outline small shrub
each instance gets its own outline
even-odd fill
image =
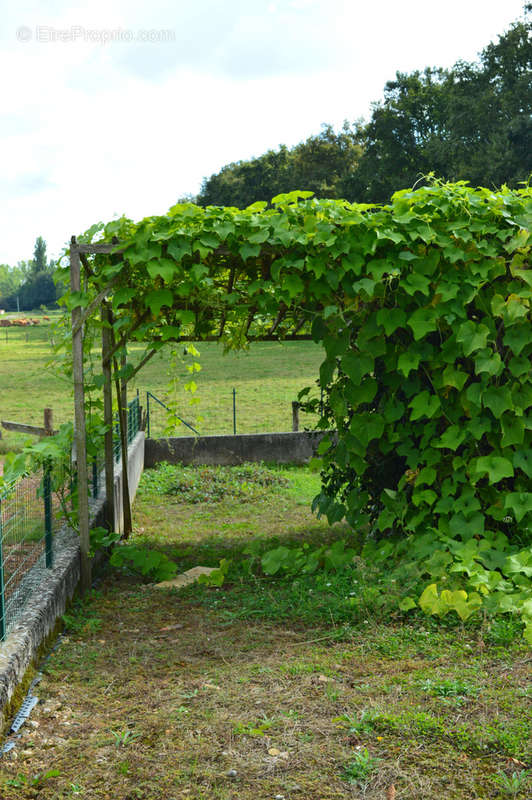
[[[362,788],[367,785],[373,773],[377,770],[380,760],[372,756],[369,752],[367,748],[364,748],[356,754],[355,758],[344,767],[342,775],[344,780],[350,784],[354,784]]]
[[[115,547],[109,563],[114,567],[126,573],[142,577],[146,582],[160,582],[169,580],[175,576],[177,571],[177,564],[171,560],[163,553],[134,545],[128,544],[123,544]]]

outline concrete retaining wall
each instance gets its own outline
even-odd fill
[[[128,478],[130,497],[133,502],[143,470],[145,457],[145,433],[142,431],[137,434],[135,438],[128,448]],[[114,491],[115,521],[114,530],[121,533],[123,530],[123,509],[122,486],[122,462],[115,466]]]
[[[72,598],[80,577],[80,552],[78,535],[65,526],[54,538],[54,563],[52,569],[38,567],[34,576],[30,576],[37,587],[27,602],[23,612],[0,646],[0,714],[4,713],[16,687],[23,679],[28,669],[35,661],[42,643],[54,629],[58,619],[65,611],[68,601]],[[134,499],[143,468],[145,435],[142,431],[135,437],[128,451],[128,473],[131,498]],[[121,465],[116,469],[115,482],[115,501],[117,530],[123,530],[122,479]],[[93,526],[101,523],[103,519],[104,496],[90,503],[90,515]]]
[[[158,463],[165,461],[172,463],[218,465],[234,465],[245,462],[268,462],[305,464],[315,454],[317,447],[326,432],[274,433],[173,438],[161,439],[147,439],[145,445],[145,468],[153,467]]]

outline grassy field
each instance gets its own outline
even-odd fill
[[[247,352],[223,354],[223,348],[215,343],[199,344],[202,371],[193,375],[198,387],[199,405],[190,406],[190,394],[183,389],[190,376],[183,363],[177,370],[172,370],[171,347],[165,349],[140,372],[131,387],[130,394],[138,389],[144,406],[148,389],[165,402],[174,401],[180,417],[190,422],[203,434],[233,433],[233,408],[232,389],[236,388],[236,411],[237,433],[291,430],[291,403],[301,388],[315,383],[322,357],[322,350],[311,342],[256,343]],[[54,355],[52,344],[55,338],[50,323],[44,322],[38,327],[0,329],[0,419],[42,425],[43,407],[53,407],[56,424],[73,419],[72,383],[62,372],[60,357]],[[0,452],[20,446],[25,437],[3,431]],[[153,432],[160,435],[166,424],[165,412],[153,402]],[[140,356],[141,348],[131,348],[130,355],[133,364]],[[182,436],[188,431],[179,424],[175,433]],[[176,389],[169,390],[169,383],[178,378]],[[27,316],[42,318],[42,314],[32,314]],[[312,423],[302,418],[302,425]],[[204,420],[196,422],[199,414]]]
[[[181,476],[182,495],[172,494],[168,474],[145,473],[135,507],[134,543],[155,548],[176,560],[180,570],[197,565],[216,566],[222,557],[233,560],[227,582],[220,588],[160,589],[118,572],[106,571],[91,598],[69,611],[65,638],[46,664],[38,693],[41,699],[15,750],[0,762],[0,797],[13,798],[119,800],[337,800],[344,798],[379,800],[498,800],[531,798],[532,738],[530,653],[516,637],[511,623],[436,621],[422,616],[403,618],[392,605],[377,606],[373,589],[386,576],[367,573],[359,560],[351,571],[286,580],[243,569],[246,548],[253,539],[262,551],[276,545],[306,542],[313,546],[344,536],[358,550],[361,537],[338,524],[331,528],[310,515],[309,502],[317,490],[317,477],[300,468],[276,469],[274,475],[282,482],[239,497],[233,477],[218,494],[208,473]]]

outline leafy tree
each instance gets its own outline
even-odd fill
[[[2,299],[15,292],[24,280],[24,272],[21,266],[22,262],[19,262],[19,265],[12,267],[6,264],[0,264],[0,304]]]
[[[276,151],[270,150],[260,157],[227,165],[218,173],[205,180],[198,198],[199,205],[225,205],[243,208],[257,201],[268,201],[277,194],[286,192],[296,186],[313,191],[318,197],[337,198],[340,181],[355,170],[361,151],[354,132],[347,123],[338,134],[330,125],[324,125],[320,134],[311,137],[290,149],[283,145]]]
[[[33,258],[31,262],[32,272],[36,274],[47,271],[46,244],[43,238],[40,236],[36,239]]]
[[[242,208],[297,187],[312,190],[320,198],[343,198],[359,202],[386,202],[396,190],[413,185],[430,172],[451,181],[466,180],[474,185],[499,186],[504,183],[514,187],[528,179],[532,171],[532,4],[526,4],[523,18],[511,25],[508,31],[484,49],[475,63],[460,61],[452,69],[428,68],[407,74],[399,72],[385,85],[383,101],[374,104],[369,122],[346,123],[338,134],[326,124],[320,133],[290,149],[284,146],[253,159],[230,164],[204,181],[198,200],[199,205],[228,205]]]
[[[28,262],[20,262],[15,271],[15,283],[11,286],[6,283],[5,294],[1,282],[2,273],[0,270],[0,294],[2,298],[2,305],[8,310],[16,310],[19,306],[22,311],[38,308],[42,305],[54,305],[64,290],[63,284],[55,286],[53,276],[56,263],[52,260],[48,261],[46,255],[46,242],[42,237],[38,237],[35,243],[33,259]]]
[[[412,185],[429,171],[451,180],[467,180],[474,184],[498,186],[504,183],[514,186],[527,179],[532,171],[532,120],[530,114],[532,103],[532,22],[527,5],[524,20],[515,22],[510,29],[482,51],[479,63],[458,62],[452,69],[427,69],[409,74],[397,73],[396,78],[385,85],[384,102],[374,104],[370,122],[358,128],[358,139],[364,151],[357,171],[343,181],[343,196],[360,201],[384,202],[399,188]]]

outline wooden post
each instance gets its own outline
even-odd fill
[[[72,343],[74,390],[75,433],[75,440],[78,480],[77,479],[78,497],[78,517],[81,557],[81,576],[80,587],[82,595],[91,588],[91,564],[89,556],[90,545],[89,530],[88,481],[86,441],[86,427],[84,403],[83,346],[83,329],[79,324],[82,312],[81,306],[72,309],[71,318],[74,333]],[[78,246],[75,237],[71,237],[70,250],[70,283],[72,292],[81,291],[81,266]]]
[[[44,429],[47,436],[53,435],[53,412],[51,408],[44,408]]]
[[[102,302],[102,309],[102,369],[104,380],[103,387],[104,421],[107,430],[104,436],[105,466],[105,479],[106,495],[105,512],[107,525],[110,532],[115,529],[114,477],[113,428],[112,395],[112,379],[111,362],[109,356],[112,349],[112,336],[110,328],[112,321],[110,308],[108,302]]]
[[[292,401],[292,428],[293,432],[297,432],[299,429],[299,411],[300,405],[298,401]]]
[[[121,422],[122,467],[122,489],[124,521],[124,538],[128,539],[132,531],[132,520],[128,468],[129,463],[128,458],[129,432],[128,408],[127,403],[127,381],[123,377],[120,383],[120,394],[119,401],[122,411],[120,418]],[[121,356],[121,366],[122,370],[126,366],[127,360],[126,350],[124,345],[124,350]]]

